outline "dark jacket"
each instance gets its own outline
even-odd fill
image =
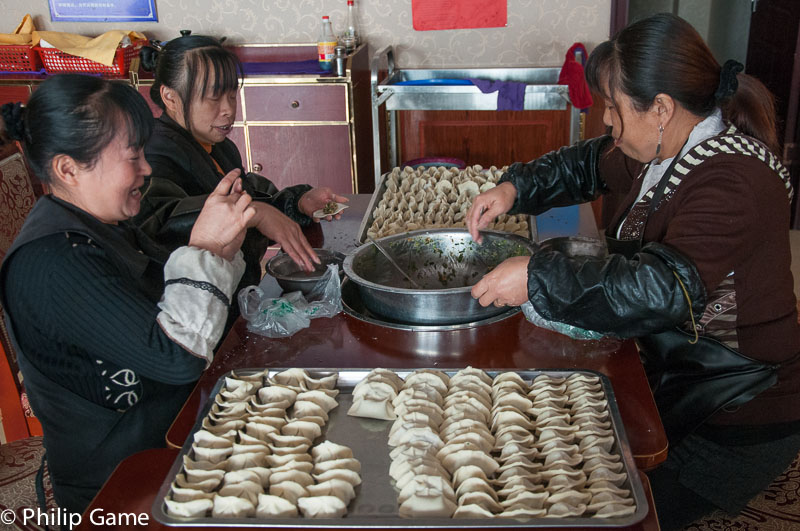
[[[672,182],[645,226],[641,251],[629,259],[616,253],[603,260],[570,260],[561,253],[543,248],[531,259],[528,271],[528,296],[536,311],[547,319],[625,337],[643,337],[676,327],[691,328],[690,304],[699,335],[713,338],[750,358],[772,364],[792,359],[800,350],[800,335],[790,267],[788,228],[791,191],[786,170],[760,143],[731,129],[694,147],[676,166],[677,185]],[[540,213],[554,206],[571,205],[604,196],[604,218],[612,234],[632,208],[631,219],[641,218],[648,206],[647,196],[634,205],[643,175],[643,165],[624,156],[619,150],[611,150],[610,137],[601,137],[553,152],[531,162],[514,164],[500,180],[513,182],[518,197],[511,212]],[[778,384],[734,411],[721,411],[711,420],[716,423],[755,424],[800,420],[800,364],[792,363],[780,368]]]
[[[188,243],[192,227],[207,197],[216,187],[223,176],[216,167],[215,160],[226,174],[235,169],[240,169],[245,191],[256,201],[268,203],[302,226],[310,224],[312,219],[299,211],[297,204],[303,194],[312,188],[308,185],[295,185],[279,191],[270,180],[257,174],[244,172],[241,157],[235,144],[229,139],[214,145],[210,154],[195,140],[191,134],[164,113],[156,121],[154,132],[145,145],[145,156],[152,169],[151,175],[147,177],[140,212],[132,219],[143,231],[170,251]],[[242,246],[246,266],[246,270],[236,291],[248,285],[257,285],[261,279],[260,263],[270,242],[255,229],[250,229]],[[232,317],[238,316],[238,304],[233,300]]]
[[[148,448],[163,447],[166,432],[202,372],[205,363],[170,340],[157,324],[158,302],[163,292],[163,266],[168,254],[132,225],[107,226],[74,206],[47,195],[37,202],[0,267],[0,295],[32,407],[42,424],[48,464],[56,499],[60,507],[72,512],[82,512],[122,458]]]

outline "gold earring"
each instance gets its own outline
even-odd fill
[[[658,156],[659,155],[661,150],[663,133],[664,129],[662,124],[659,124],[658,128],[659,130],[658,138],[658,142],[656,150],[656,156]]]

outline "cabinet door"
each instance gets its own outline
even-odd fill
[[[569,113],[565,111],[403,111],[399,114],[400,157],[398,163],[423,157],[454,157],[465,161],[467,165],[480,164],[486,167],[493,165],[500,167],[519,161],[527,162],[543,154],[569,144]]]
[[[328,186],[338,193],[352,193],[351,156],[348,125],[247,126],[250,148],[250,171],[254,171],[259,164],[261,169],[257,172],[273,181],[279,189],[296,184],[308,184],[315,187]]]

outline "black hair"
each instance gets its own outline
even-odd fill
[[[720,66],[698,32],[682,18],[668,13],[661,13],[636,22],[622,29],[612,39],[597,46],[590,55],[585,70],[587,82],[592,90],[602,94],[616,105],[615,94],[622,92],[631,98],[634,108],[641,112],[650,108],[659,92],[669,95],[688,111],[703,118],[707,117],[719,106],[722,110],[724,119],[733,123],[741,131],[762,141],[774,151],[778,147],[773,98],[765,86],[754,78]],[[605,82],[608,90],[605,94]]]
[[[163,110],[167,110],[159,92],[162,85],[175,90],[182,99],[185,123],[189,124],[190,106],[195,97],[203,98],[208,94],[215,98],[240,87],[243,77],[242,65],[237,56],[223,46],[219,40],[209,36],[191,35],[187,33],[170,41],[161,49],[151,46],[143,47],[140,53],[142,67],[147,71],[154,72],[154,83],[150,90],[151,99]],[[213,86],[209,87],[209,81],[213,76]]]
[[[141,148],[152,132],[154,125],[152,113],[144,99],[131,85],[121,81],[111,81],[92,76],[76,74],[61,74],[48,78],[35,90],[26,106],[18,104],[3,104],[2,113],[6,130],[12,138],[22,141],[25,156],[37,177],[45,183],[53,183],[50,168],[52,159],[59,154],[66,154],[81,164],[91,167],[95,164],[101,153],[112,141],[121,129],[125,131],[130,147]]]

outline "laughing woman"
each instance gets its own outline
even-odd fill
[[[120,460],[140,450],[164,446],[165,432],[212,356],[225,324],[231,297],[245,267],[239,248],[252,215],[251,200],[232,175],[221,180],[206,202],[185,245],[168,254],[127,220],[139,212],[142,186],[150,170],[142,149],[153,127],[153,117],[142,97],[128,85],[81,75],[58,75],[46,80],[33,94],[27,107],[3,106],[4,127],[11,136],[23,142],[26,157],[38,177],[48,185],[52,193],[38,200],[0,267],[0,296],[33,409],[42,423],[47,459],[57,504],[69,512],[82,512]]]
[[[247,268],[241,285],[256,284],[260,281],[260,262],[270,240],[277,242],[294,261],[310,271],[319,260],[300,229],[312,222],[311,214],[331,201],[346,202],[346,198],[336,195],[328,188],[313,188],[299,183],[279,191],[271,181],[260,175],[244,172],[240,152],[228,137],[235,119],[237,91],[241,83],[241,66],[236,56],[211,37],[186,35],[168,42],[161,50],[147,47],[142,51],[143,68],[154,71],[155,80],[150,92],[151,99],[164,111],[156,122],[154,134],[145,146],[145,155],[153,170],[144,194],[141,213],[135,219],[142,229],[162,244],[171,247],[184,244],[197,212],[223,175],[234,170],[240,170],[244,188],[254,198],[253,207],[256,211],[243,247]]]

